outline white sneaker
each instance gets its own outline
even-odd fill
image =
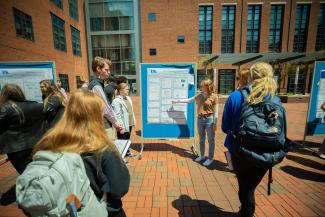
[[[198,157],[193,161],[198,162],[199,162],[205,159],[205,157],[204,156],[200,156]]]
[[[213,160],[208,158],[203,164],[204,166],[208,166],[212,164]]]

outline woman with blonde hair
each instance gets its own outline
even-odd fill
[[[112,106],[118,120],[123,126],[123,130],[118,132],[117,133],[117,138],[123,140],[129,140],[131,135],[132,128],[135,124],[135,118],[134,114],[132,101],[130,97],[128,96],[129,92],[129,88],[128,84],[124,83],[121,83],[117,85],[117,94],[113,101],[112,102]],[[130,157],[134,156],[129,149],[126,154]]]
[[[82,157],[84,162],[87,175],[90,181],[90,184],[95,194],[100,201],[105,193],[107,197],[107,209],[110,216],[125,216],[121,199],[128,191],[130,182],[130,178],[128,170],[115,146],[108,137],[105,130],[103,117],[104,103],[102,99],[92,92],[80,90],[71,95],[62,118],[39,142],[35,147],[33,151],[35,154],[37,151],[46,150],[56,152],[68,152],[79,153]]]
[[[59,120],[63,114],[66,103],[66,99],[65,98],[57,87],[52,80],[44,80],[40,81],[40,88],[44,105],[44,110],[46,121],[46,128],[49,129],[53,127]]]
[[[181,99],[173,100],[172,103],[189,103],[195,101],[197,104],[197,113],[198,115],[197,122],[199,138],[200,148],[200,155],[195,160],[197,163],[205,159],[204,166],[208,166],[211,165],[214,159],[215,141],[215,132],[217,128],[218,110],[218,99],[217,95],[213,93],[213,82],[209,79],[204,79],[201,84],[202,92],[194,97],[187,99]],[[206,133],[208,138],[209,148],[208,158],[206,160],[205,154],[205,139]]]
[[[237,154],[238,148],[247,143],[237,145],[238,141],[233,140],[232,133],[237,129],[242,107],[245,100],[248,105],[256,105],[267,100],[279,106],[282,106],[280,99],[275,95],[277,88],[276,82],[273,77],[273,69],[271,65],[262,61],[251,66],[249,70],[249,79],[251,82],[246,86],[242,87],[238,90],[234,91],[228,98],[225,104],[222,120],[222,131],[227,134],[225,141],[225,145],[231,154],[232,161],[238,182],[239,186],[239,191],[238,193],[241,204],[239,216],[244,217],[250,217],[254,215],[255,209],[255,197],[254,193],[256,188],[266,173],[268,169],[251,163],[247,158],[242,158]],[[284,117],[284,123],[286,123],[285,116]],[[247,95],[246,99],[243,92]]]

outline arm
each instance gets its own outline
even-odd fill
[[[123,106],[118,102],[119,98],[118,100],[117,98],[113,100],[112,105],[113,110],[116,116],[118,122],[122,124],[123,122],[122,114],[122,110],[121,106]]]
[[[0,135],[4,133],[7,129],[7,128],[9,125],[9,113],[8,113],[9,111],[7,107],[6,106],[2,106],[1,108],[0,106],[0,127],[1,125],[0,131]]]
[[[49,96],[48,102],[44,105],[44,111],[46,118],[48,121],[52,121],[55,117],[58,111],[60,106],[61,106],[61,102],[59,97],[52,95],[53,96]]]
[[[229,96],[224,106],[224,109],[222,117],[222,125],[221,127],[223,132],[227,134],[232,130],[231,127],[231,115],[232,111],[231,107],[232,101],[231,96]]]
[[[119,124],[117,120],[113,110],[109,104],[108,103],[105,95],[101,87],[97,85],[92,90],[95,94],[99,96],[103,99],[105,104],[104,111],[104,117],[110,122],[111,122],[114,127],[117,128],[119,127]]]
[[[196,97],[195,95],[194,97],[193,97],[186,99],[182,99],[172,100],[172,102],[173,104],[178,103],[189,103],[194,101]]]
[[[214,111],[213,115],[214,123],[214,130],[218,129],[217,128],[218,116],[218,104],[219,104],[218,100],[218,96],[216,95],[215,94],[215,98]]]
[[[128,169],[122,159],[118,153],[114,153],[111,151],[104,151],[103,153],[101,165],[102,165],[102,171],[103,173],[106,177],[108,181],[102,188],[103,191],[108,193],[108,199],[119,199],[121,198],[128,192],[130,183],[130,177]],[[109,192],[105,191],[105,189],[109,189]]]

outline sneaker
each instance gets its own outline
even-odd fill
[[[208,158],[203,164],[204,166],[208,166],[212,164],[213,160]]]
[[[320,158],[325,159],[325,154],[319,154],[319,156]]]
[[[198,162],[199,162],[205,159],[205,157],[204,156],[200,156],[198,157],[193,161]]]

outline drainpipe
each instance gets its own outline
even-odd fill
[[[243,8],[244,4],[243,0],[241,0],[241,13],[240,28],[240,44],[239,53],[242,53],[242,26],[243,20],[242,22],[243,18]]]
[[[288,30],[287,41],[287,52],[289,52],[289,43],[290,33],[291,23],[292,9],[292,0],[290,0],[290,9],[288,22],[289,22]]]

